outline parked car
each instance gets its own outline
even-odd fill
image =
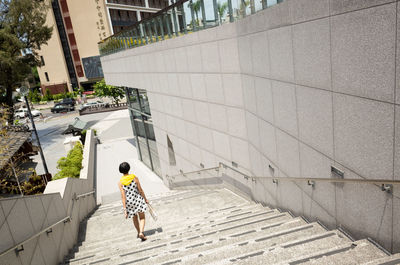
[[[81,110],[85,109],[89,107],[109,107],[109,103],[104,103],[106,102],[100,101],[99,100],[94,102],[89,102],[82,105]]]
[[[23,118],[28,117],[28,109],[26,108],[21,108],[17,110],[14,113],[15,117],[19,118]],[[31,113],[33,117],[40,116],[41,114],[41,112],[39,110],[31,109]]]
[[[70,98],[65,98],[59,103],[64,104],[71,106],[75,106],[76,103],[74,99]]]
[[[57,105],[56,103],[52,109],[51,107],[51,112],[53,113],[66,112],[75,110],[75,108],[76,107],[65,104],[61,103],[57,103]]]

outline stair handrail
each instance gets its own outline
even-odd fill
[[[71,221],[71,216],[68,216],[60,220],[54,224],[49,226],[44,229],[21,242],[16,244],[8,249],[0,253],[0,257],[5,255],[12,251],[13,250],[15,250],[17,257],[18,255],[18,253],[24,250],[23,245],[33,239],[39,236],[44,233],[48,233],[47,234],[52,232],[52,228],[62,223],[64,223],[64,224]],[[21,248],[18,247],[22,246],[21,247]]]
[[[70,215],[65,217],[57,222],[45,228],[21,242],[14,245],[1,253],[0,252],[0,257],[5,255],[12,251],[13,250],[15,251],[17,256],[18,256],[19,252],[23,251],[24,249],[23,245],[33,239],[41,235],[42,234],[46,233],[48,234],[52,232],[52,228],[62,223],[66,223],[71,221],[72,217]],[[92,192],[85,193],[74,197],[76,198],[72,198],[72,200],[79,200],[79,198],[87,196],[96,192],[94,191],[90,191]],[[22,246],[21,247],[21,248],[18,247]]]
[[[179,174],[171,175],[173,176],[166,175],[168,180],[174,179],[176,177],[181,176],[185,176],[190,174],[199,173],[205,171],[215,170],[220,171],[220,169],[224,169],[228,168],[233,171],[243,176],[243,178],[247,180],[251,179],[253,183],[261,179],[271,180],[274,184],[278,184],[279,181],[286,181],[284,180],[300,182],[306,181],[310,186],[315,186],[316,182],[341,183],[353,183],[372,184],[381,185],[382,191],[393,192],[393,185],[400,185],[400,180],[380,179],[366,179],[358,178],[360,179],[350,178],[344,178],[340,177],[336,178],[326,178],[304,177],[286,177],[264,176],[255,176],[242,172],[238,169],[228,165],[222,162],[218,162],[219,166],[194,171],[186,172],[181,171]]]
[[[222,162],[219,162],[219,166],[224,168],[228,168],[242,175],[246,179],[250,179],[254,182],[257,182],[257,179],[270,179],[273,183],[278,184],[278,180],[301,181],[307,181],[308,185],[313,186],[315,185],[315,182],[343,183],[355,183],[372,184],[381,185],[382,191],[392,192],[393,188],[393,185],[400,185],[400,180],[380,179],[368,179],[358,178],[360,179],[337,177],[339,178],[326,178],[304,177],[283,177],[261,176],[252,176],[244,173],[235,168],[232,167]]]
[[[183,172],[182,170],[179,174],[172,175],[170,177],[167,173],[166,176],[168,179],[171,178],[175,178],[175,177],[187,175],[195,173],[200,173],[204,171],[219,170],[220,168],[220,166],[215,167],[207,168],[204,169],[187,172]]]
[[[92,191],[78,195],[73,199],[77,200],[81,199],[79,198],[86,197],[87,196],[95,193],[95,190]]]

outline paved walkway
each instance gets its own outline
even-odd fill
[[[117,184],[121,175],[118,170],[118,167],[121,162],[128,162],[131,166],[131,172],[137,175],[141,182],[144,191],[147,196],[152,196],[165,193],[169,191],[160,178],[139,160],[130,121],[128,110],[122,110],[113,112],[103,119],[95,124],[92,128],[96,129],[101,143],[97,145],[97,202],[104,204],[112,202],[120,199],[120,194]]]

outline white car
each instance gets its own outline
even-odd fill
[[[19,118],[23,118],[28,117],[28,109],[26,108],[21,108],[17,110],[16,110],[14,114],[15,116],[15,117]],[[31,109],[31,113],[33,117],[40,116],[41,114],[41,112],[37,110],[33,109]]]
[[[108,107],[109,103],[106,103],[102,101],[97,101],[93,102],[90,102],[83,104],[81,108],[80,108],[81,110],[85,109],[89,107]]]

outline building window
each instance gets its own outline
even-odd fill
[[[45,72],[46,81],[49,82],[49,77],[47,72]]]
[[[43,56],[40,56],[42,66],[46,65],[45,64]]]

